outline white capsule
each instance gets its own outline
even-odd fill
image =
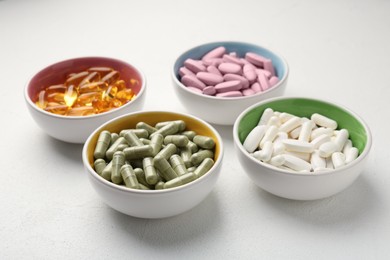
[[[274,142],[273,148],[273,152],[272,156],[275,156],[281,154],[285,152],[285,148],[284,144],[280,141],[276,141],[278,142]]]
[[[293,152],[295,151],[285,151],[284,154],[288,154],[299,158],[305,161],[310,162],[311,153]]]
[[[265,133],[267,129],[267,126],[265,125],[259,125],[261,126],[257,126],[254,128],[252,130],[248,135],[245,140],[243,144],[244,148],[250,153],[256,150],[256,149],[259,145],[261,140],[264,136]]]
[[[322,168],[326,168],[326,159],[322,158],[319,154],[318,150],[315,150],[311,155],[310,162],[312,166],[312,169]]]
[[[293,117],[291,118],[282,124],[279,128],[279,130],[284,132],[288,133],[294,129],[301,125],[301,118],[297,117]]]
[[[285,161],[283,165],[286,166],[291,169],[299,172],[300,171],[305,170],[310,171],[311,167],[311,164],[299,158],[288,154],[284,154],[284,157]]]
[[[280,113],[279,117],[282,123],[283,123],[296,116],[293,115],[285,112],[281,112],[283,113]]]
[[[315,139],[319,136],[325,134],[329,136],[330,138],[333,134],[333,129],[329,128],[321,127],[318,128],[313,130],[311,134],[310,140],[314,140]]]
[[[275,116],[273,116],[268,120],[267,125],[269,126],[273,125],[279,127],[281,123],[279,117]]]
[[[288,139],[288,134],[284,132],[278,132],[274,140],[273,141],[274,143],[278,142],[282,140]]]
[[[315,172],[324,172],[332,170],[328,168],[327,168],[319,167],[312,170]]]
[[[271,158],[273,150],[273,143],[270,141],[266,141],[264,145],[262,150],[258,152],[258,159],[264,162],[268,162]]]
[[[348,130],[344,129],[341,129],[337,134],[335,138],[334,142],[337,146],[337,151],[340,152],[343,148],[345,144],[349,137],[349,133]]]
[[[321,157],[326,158],[330,156],[337,150],[337,146],[334,142],[330,141],[325,143],[324,143],[320,146],[318,150]]]
[[[285,160],[284,155],[275,155],[277,156],[273,156],[269,161],[270,164],[276,166],[280,166],[284,164]]]
[[[352,142],[349,138],[345,143],[342,151],[344,154],[347,154],[348,150],[352,148],[353,146]]]
[[[311,143],[303,141],[292,139],[284,139],[286,140],[282,140],[282,142],[284,145],[286,150],[288,151],[292,151],[306,153],[311,153],[314,151],[314,147]]]
[[[271,108],[266,108],[263,113],[258,123],[258,125],[266,125],[269,120],[273,115],[273,111],[274,112]]]
[[[314,148],[314,149],[318,149],[323,143],[331,141],[331,137],[330,136],[326,134],[323,134],[319,136],[312,140],[311,143],[313,144]]]
[[[325,158],[326,162],[326,168],[331,170],[335,168],[334,167],[331,156],[327,158]]]
[[[345,155],[346,159],[345,157],[345,163],[347,164],[351,162],[357,158],[359,154],[359,150],[355,147],[351,147],[349,150],[348,149]]]
[[[332,162],[334,166],[335,169],[337,169],[345,165],[346,161],[345,155],[343,153],[339,152],[334,152],[331,157],[332,158]]]
[[[317,113],[313,113],[315,114],[312,114],[311,119],[316,124],[320,126],[321,126],[333,129],[333,130],[337,128],[337,123],[336,121],[325,116]]]
[[[264,135],[264,136],[260,142],[260,149],[263,149],[264,143],[268,141],[270,141],[272,142],[275,138],[279,130],[278,129],[276,126],[269,126],[267,130]]]
[[[301,126],[301,130],[299,134],[298,140],[303,141],[304,141],[308,142],[310,139],[312,130],[315,125],[312,120],[308,120],[308,121],[303,122]]]
[[[301,125],[294,129],[289,133],[290,137],[294,139],[298,139],[299,136],[301,132],[303,123],[307,121],[309,121],[309,119],[305,117],[304,117],[302,118],[301,119]]]

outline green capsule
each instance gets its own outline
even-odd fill
[[[155,185],[158,181],[159,180],[158,175],[155,168],[153,164],[153,158],[151,157],[147,157],[143,159],[143,168],[145,176],[146,182],[151,185]]]
[[[161,151],[155,155],[155,158],[163,158],[167,160],[174,154],[177,153],[177,147],[173,144],[169,143],[171,144],[166,145],[163,149],[159,150]]]
[[[190,159],[193,165],[199,165],[204,159],[209,158],[213,158],[214,156],[214,152],[210,150],[200,150],[202,151],[198,151],[198,152],[191,155],[191,159]]]
[[[151,133],[151,138],[152,137],[157,134],[160,134],[164,136],[175,134],[179,132],[179,125],[174,122],[170,122],[157,130],[157,131],[152,134]]]
[[[148,188],[150,187],[144,185],[141,183],[138,184],[138,189],[143,190],[149,190],[152,188]]]
[[[111,181],[112,164],[112,161],[110,161],[103,170],[101,174],[101,176],[105,179],[109,181]]]
[[[113,157],[112,162],[111,179],[113,183],[118,184],[122,183],[123,180],[120,171],[121,167],[125,164],[125,155],[122,151],[118,151],[114,153]]]
[[[178,147],[182,147],[186,146],[189,142],[189,140],[186,136],[182,135],[166,135],[164,139],[164,144],[166,145],[170,143],[171,143]]]
[[[146,181],[144,170],[141,168],[134,168],[134,172],[136,176],[139,183],[150,188],[150,186]]]
[[[189,141],[187,145],[191,150],[192,153],[196,153],[199,149],[198,147],[194,142],[190,141]]]
[[[116,133],[111,133],[111,140],[110,145],[112,145],[119,137],[120,136]]]
[[[143,145],[141,146],[129,147],[124,149],[123,151],[127,160],[140,159],[145,158],[143,157],[148,157],[152,156],[153,152],[153,148],[149,145]]]
[[[164,138],[161,134],[156,134],[152,136],[150,140],[150,146],[152,146],[153,150],[153,156],[154,156],[159,153],[162,147],[163,142]]]
[[[133,169],[130,165],[126,164],[122,166],[120,172],[126,187],[130,188],[137,189],[139,185],[138,181]]]
[[[116,141],[110,145],[108,149],[107,150],[105,155],[108,160],[112,160],[113,156],[114,153],[118,150],[118,146],[122,144],[127,144],[126,140],[122,137],[118,137]]]
[[[144,145],[140,140],[136,134],[132,131],[127,131],[124,135],[124,137],[127,142],[131,147],[140,146]]]
[[[120,131],[119,136],[123,136],[123,138],[128,131],[132,131],[138,138],[148,138],[149,136],[149,132],[144,129],[125,129]]]
[[[180,149],[180,155],[184,163],[187,168],[191,167],[193,165],[191,161],[192,152],[190,148],[189,147],[185,147]]]
[[[144,138],[139,138],[140,141],[145,145],[150,145],[151,141],[151,140]]]
[[[166,182],[163,187],[166,189],[180,186],[188,183],[198,178],[194,172],[190,172],[176,178]]]
[[[210,158],[205,158],[202,162],[196,169],[194,172],[197,177],[198,178],[202,176],[210,170],[214,164],[214,160]]]
[[[187,172],[191,172],[195,171],[197,167],[196,166],[192,166],[192,167],[187,168]]]
[[[164,187],[165,182],[161,181],[157,182],[155,186],[155,190],[163,189]]]
[[[134,169],[139,168],[143,168],[143,166],[142,159],[134,159],[127,162],[129,162],[129,163],[133,168]]]
[[[136,129],[142,129],[146,130],[149,134],[150,135],[155,132],[157,131],[157,129],[148,124],[144,122],[140,122],[136,124]]]
[[[180,133],[182,135],[187,136],[187,137],[191,142],[196,134],[196,133],[195,131],[187,130],[189,131],[184,131]]]
[[[104,159],[96,159],[94,162],[94,168],[97,174],[101,175],[103,170],[106,167],[106,163]]]
[[[117,150],[118,151],[122,151],[126,148],[129,147],[127,143],[123,144],[118,145]]]
[[[204,149],[213,149],[215,147],[215,143],[213,139],[207,136],[197,135],[193,138],[193,142],[200,147]]]
[[[184,174],[187,173],[187,169],[184,163],[184,162],[180,156],[176,154],[175,154],[170,157],[169,161],[172,167],[179,177],[180,176]]]
[[[106,151],[108,148],[111,141],[111,134],[109,131],[105,130],[99,134],[98,140],[94,151],[94,158],[97,159],[103,159],[105,156]]]
[[[175,120],[173,121],[168,121],[160,122],[155,125],[155,128],[160,129],[165,126],[171,123],[172,123],[176,124],[180,132],[184,131],[184,130],[186,127],[186,125],[184,121],[182,120]]]
[[[156,169],[158,169],[162,177],[165,181],[168,181],[177,177],[177,175],[169,163],[165,158],[161,157],[159,158],[155,157],[153,160],[153,163]]]

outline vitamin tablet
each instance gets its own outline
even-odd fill
[[[60,115],[69,116],[87,116],[106,112],[124,105],[136,97],[132,89],[135,84],[139,84],[138,80],[132,79],[127,83],[120,78],[120,73],[112,68],[100,67],[94,67],[81,72],[71,73],[66,75],[63,83],[47,86],[37,93],[36,97],[33,100],[38,107],[48,112]]]
[[[183,66],[179,68],[180,81],[191,91],[201,94],[225,98],[246,96],[250,96],[265,91],[274,86],[280,81],[273,65],[272,60],[252,52],[245,53],[243,57],[239,57],[235,52],[228,53],[224,46],[220,46],[207,53],[198,60],[189,58],[185,60]],[[239,84],[237,82],[231,83],[238,80]]]
[[[123,129],[117,133],[112,133],[106,130],[102,131],[99,135],[94,152],[94,161],[93,166],[98,175],[110,182],[119,185],[123,185],[132,189],[166,189],[183,185],[199,178],[208,172],[214,166],[214,151],[216,144],[214,139],[208,136],[197,134],[197,132],[187,128],[185,121],[181,120],[159,122],[153,125],[142,122],[137,123],[135,129]]]
[[[337,129],[337,122],[334,120],[323,115],[316,113],[309,118],[302,118],[288,113],[276,111],[270,108],[266,108],[262,113],[258,123],[248,134],[243,143],[243,148],[255,159],[281,169],[292,171],[297,173],[314,172],[321,172],[340,168],[350,163],[359,156],[359,150],[353,146],[352,142],[349,138],[349,133],[347,129]]]

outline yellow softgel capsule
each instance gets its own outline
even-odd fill
[[[38,94],[38,101],[37,99],[36,104],[39,108],[44,109],[47,105],[48,101],[46,99],[46,92],[45,90],[41,90]]]
[[[76,88],[75,90],[74,85],[70,85],[67,90],[64,96],[64,100],[66,105],[69,107],[73,106],[73,105],[77,99],[78,94],[77,93]]]
[[[111,84],[118,80],[120,75],[118,71],[112,71],[110,72],[101,79],[102,82],[106,82],[107,84]]]
[[[46,88],[46,92],[47,94],[56,93],[65,93],[67,88],[66,86],[62,84],[57,84],[59,85],[53,85]]]
[[[79,93],[83,93],[94,92],[102,91],[107,89],[107,84],[104,82],[100,82],[102,81],[98,82],[87,83],[79,87]]]
[[[82,116],[91,115],[95,114],[95,109],[92,107],[88,106],[84,106],[82,107],[75,107],[70,109],[67,114],[69,116]]]
[[[47,106],[44,110],[48,112],[55,113],[53,114],[65,115],[67,112],[69,108],[67,105],[56,105],[52,106]]]
[[[82,85],[94,82],[100,81],[100,74],[97,72],[92,72],[90,73],[84,78],[83,79],[80,83],[79,86],[83,86]]]
[[[65,85],[69,86],[72,85],[78,86],[81,81],[88,75],[88,73],[87,71],[83,71],[83,72],[78,73],[70,77],[66,80]]]
[[[52,93],[47,95],[47,100],[48,102],[52,102],[63,103],[64,105],[64,93],[60,93],[59,92],[55,93]]]
[[[91,92],[87,93],[84,93],[79,95],[76,104],[82,106],[92,106],[93,101],[96,100],[100,100],[102,95],[102,93],[98,92]]]

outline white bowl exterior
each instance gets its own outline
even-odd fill
[[[345,189],[353,183],[360,174],[368,157],[364,156],[359,163],[355,163],[350,167],[341,168],[338,170],[333,170],[332,173],[326,174],[313,174],[309,176],[307,174],[291,173],[281,173],[269,167],[266,167],[246,156],[235,142],[236,153],[241,164],[250,179],[259,187],[277,196],[297,200],[314,200],[328,197],[338,193]]]
[[[267,99],[283,95],[285,91],[287,83],[287,77],[279,86],[261,94],[262,95],[256,95],[245,98],[213,98],[200,94],[194,93],[187,89],[181,86],[177,79],[173,79],[174,88],[178,97],[188,112],[211,123],[221,125],[232,125],[241,112],[254,103]]]
[[[100,125],[120,115],[137,111],[142,109],[145,101],[145,91],[141,90],[136,99],[133,100],[129,103],[117,109],[101,114],[90,116],[76,117],[58,116],[42,110],[37,107],[25,93],[25,97],[30,114],[36,122],[38,126],[42,129],[49,135],[56,139],[71,143],[84,143],[92,132]],[[142,88],[143,89],[147,86],[145,84]]]
[[[142,193],[138,192],[124,191],[97,179],[102,177],[97,176],[95,172],[91,172],[91,169],[86,168],[92,186],[104,202],[109,206],[118,211],[131,216],[142,218],[162,218],[169,217],[183,213],[191,209],[200,203],[212,190],[215,185],[220,174],[221,164],[217,164],[214,169],[202,178],[184,186],[167,190],[161,192],[147,191]]]

